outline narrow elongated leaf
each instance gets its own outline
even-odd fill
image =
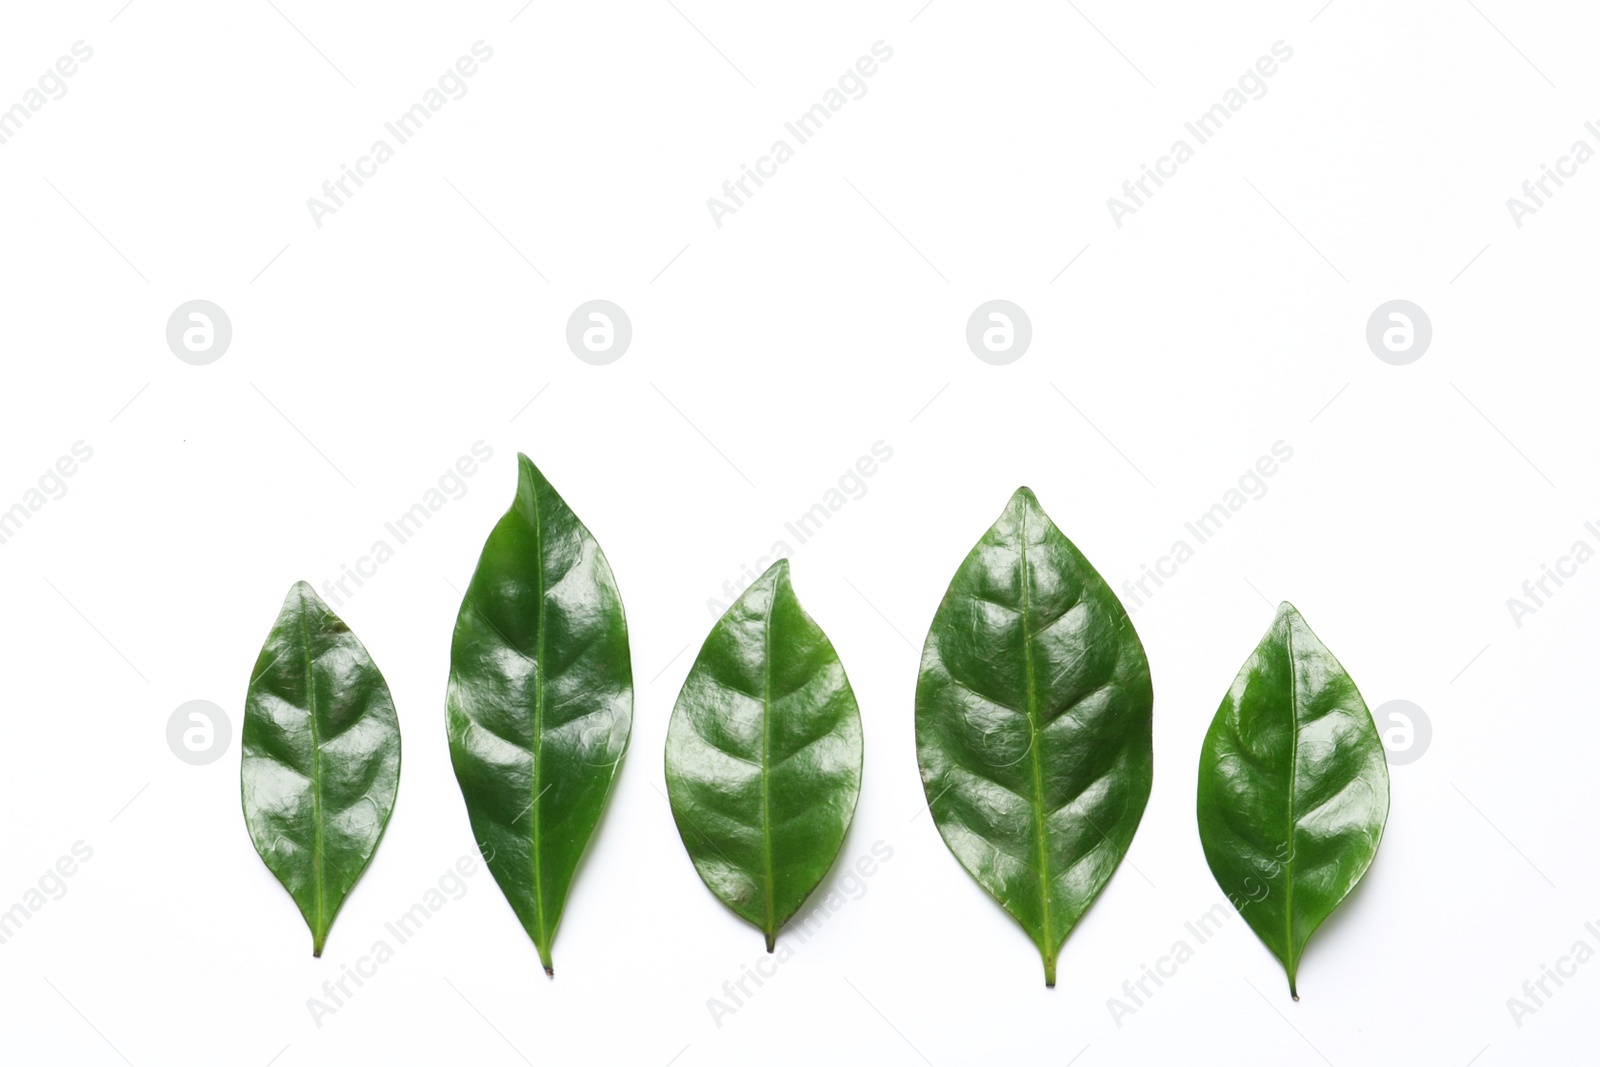
[[[1030,490],[1023,486],[958,569],[933,619],[923,653],[916,695],[916,738],[921,775],[933,818],[947,846],[972,876],[1023,926],[1042,954],[1046,984],[1054,986],[1059,948],[1122,861],[1137,828],[1152,785],[1152,691],[1147,659],[1130,620],[1102,577],[1047,516]]]
[[[256,851],[294,899],[313,935],[313,956],[320,956],[333,920],[376,850],[394,807],[401,765],[401,739],[394,706],[386,681],[360,641],[305,582],[299,582],[290,591],[252,671],[242,732],[241,792],[245,820]]]
[[[490,534],[464,598],[454,630],[447,701],[447,724],[452,761],[478,845],[490,870],[538,952],[546,972],[553,975],[552,944],[576,868],[602,812],[627,745],[631,729],[633,692],[628,635],[621,598],[609,565],[597,542],[528,458],[519,454],[519,480],[515,501]]]
[[[1376,854],[1389,807],[1389,780],[1383,747],[1373,720],[1353,680],[1289,602],[1282,603],[1268,631],[1234,680],[1204,739],[1200,761],[1198,795],[1199,832],[1206,858],[1218,883],[1255,932],[1284,965],[1293,998],[1297,999],[1296,972],[1308,938],[1361,879]]]
[[[780,926],[793,916],[833,863],[850,824],[859,795],[863,753],[860,713],[845,671],[825,633],[803,610],[790,585],[788,560],[780,559],[752,584],[714,625],[684,684],[669,723],[665,762],[669,797],[676,824],[695,867],[710,890],[734,912],[763,931],[770,953]]]

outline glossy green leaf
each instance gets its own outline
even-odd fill
[[[1307,939],[1361,879],[1376,854],[1389,807],[1389,782],[1385,755],[1377,729],[1355,683],[1291,604],[1285,602],[1224,698],[1205,737],[1200,760],[1198,796],[1199,834],[1211,871],[1236,908],[1286,968],[1291,995],[1297,1000],[1296,974]]]
[[[676,824],[695,867],[710,890],[734,912],[763,931],[769,953],[781,926],[795,914],[832,865],[851,822],[860,790],[863,744],[858,706],[840,660],[824,632],[803,610],[790,584],[788,560],[780,559],[750,586],[714,625],[684,684],[669,723],[665,762],[669,797]]]
[[[1021,924],[1042,953],[1046,984],[1054,986],[1058,952],[1070,932],[1109,880],[1131,844],[1152,785],[1152,689],[1146,656],[1129,618],[1098,572],[1048,518],[1029,488],[1018,488],[1001,515],[961,564],[937,610],[923,652],[916,696],[916,733],[919,764],[932,816],[947,846],[972,876]]]
[[[320,956],[333,920],[375,852],[393,810],[400,773],[401,741],[394,705],[385,680],[360,641],[305,582],[299,582],[290,591],[252,671],[242,732],[241,794],[246,824],[258,854],[295,900],[313,935],[313,955]]]
[[[520,454],[516,499],[489,536],[462,603],[452,641],[446,717],[452,761],[478,845],[489,868],[535,946],[546,972],[553,975],[552,945],[576,868],[600,817],[627,746],[632,722],[633,685],[626,620],[615,580],[599,544],[527,457]]]

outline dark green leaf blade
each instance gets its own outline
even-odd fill
[[[1131,844],[1152,786],[1152,688],[1145,652],[1123,607],[1098,573],[1046,515],[1031,491],[1022,487],[958,569],[933,619],[923,653],[916,697],[916,732],[919,764],[930,809],[945,843],[970,874],[1021,924],[1041,951],[1047,985],[1054,985],[1059,947],[1114,873]]]
[[[684,684],[669,723],[665,760],[669,797],[676,824],[695,867],[710,890],[734,912],[763,931],[770,953],[779,929],[799,908],[833,864],[851,821],[860,791],[863,745],[858,706],[840,660],[825,633],[803,610],[790,584],[788,560],[780,559],[749,587],[714,625]]]
[[[313,935],[313,955],[320,956],[333,920],[375,852],[393,810],[401,766],[401,738],[390,690],[364,646],[305,582],[293,586],[257,660],[249,687],[242,734],[241,794],[245,820],[256,851],[294,899]]]
[[[519,454],[519,480],[515,501],[491,532],[465,595],[453,634],[446,720],[452,761],[478,845],[490,870],[536,948],[546,972],[553,975],[552,944],[574,874],[608,798],[631,732],[633,691],[628,634],[621,597],[608,562],[595,539],[529,459]]]
[[[1200,761],[1197,811],[1201,842],[1211,870],[1230,900],[1286,969],[1291,995],[1298,1001],[1296,974],[1305,944],[1314,931],[1357,884],[1374,859],[1388,814],[1389,784],[1386,759],[1378,731],[1353,680],[1290,603],[1283,602],[1265,636],[1239,672],[1205,736]]]

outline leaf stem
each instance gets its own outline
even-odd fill
[[[535,939],[535,943],[539,958],[547,976],[553,978],[553,965],[551,945],[548,941]]]

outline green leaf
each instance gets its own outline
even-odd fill
[[[858,706],[840,660],[824,632],[803,610],[790,584],[788,560],[780,559],[750,586],[714,625],[684,683],[669,724],[664,762],[672,813],[689,855],[707,887],[734,912],[763,931],[769,953],[779,930],[796,912],[833,864],[851,821],[860,791],[863,745]]]
[[[1042,955],[1047,986],[1054,986],[1059,948],[1123,860],[1139,823],[1152,785],[1152,690],[1146,654],[1123,607],[1095,569],[1049,519],[1030,490],[1023,486],[963,562],[935,614],[923,652],[916,696],[916,732],[919,763],[929,807],[945,843],[963,866],[1030,935]]]
[[[1389,782],[1384,749],[1370,714],[1352,679],[1291,604],[1283,602],[1265,636],[1239,672],[1207,731],[1201,752],[1197,806],[1200,840],[1214,877],[1255,932],[1284,965],[1292,997],[1297,1000],[1296,973],[1307,939],[1362,878],[1376,854],[1389,807]]]
[[[360,641],[305,582],[297,583],[290,591],[257,660],[249,686],[242,735],[241,793],[245,820],[256,851],[296,902],[313,936],[313,956],[320,956],[335,916],[373,856],[393,811],[400,773],[401,741],[394,705],[385,680]]]
[[[627,626],[616,582],[599,544],[528,458],[519,454],[519,480],[515,501],[490,534],[461,605],[452,640],[447,719],[451,757],[476,839],[489,869],[536,948],[547,974],[553,975],[552,944],[578,863],[601,815],[628,743],[632,719],[633,688]]]

